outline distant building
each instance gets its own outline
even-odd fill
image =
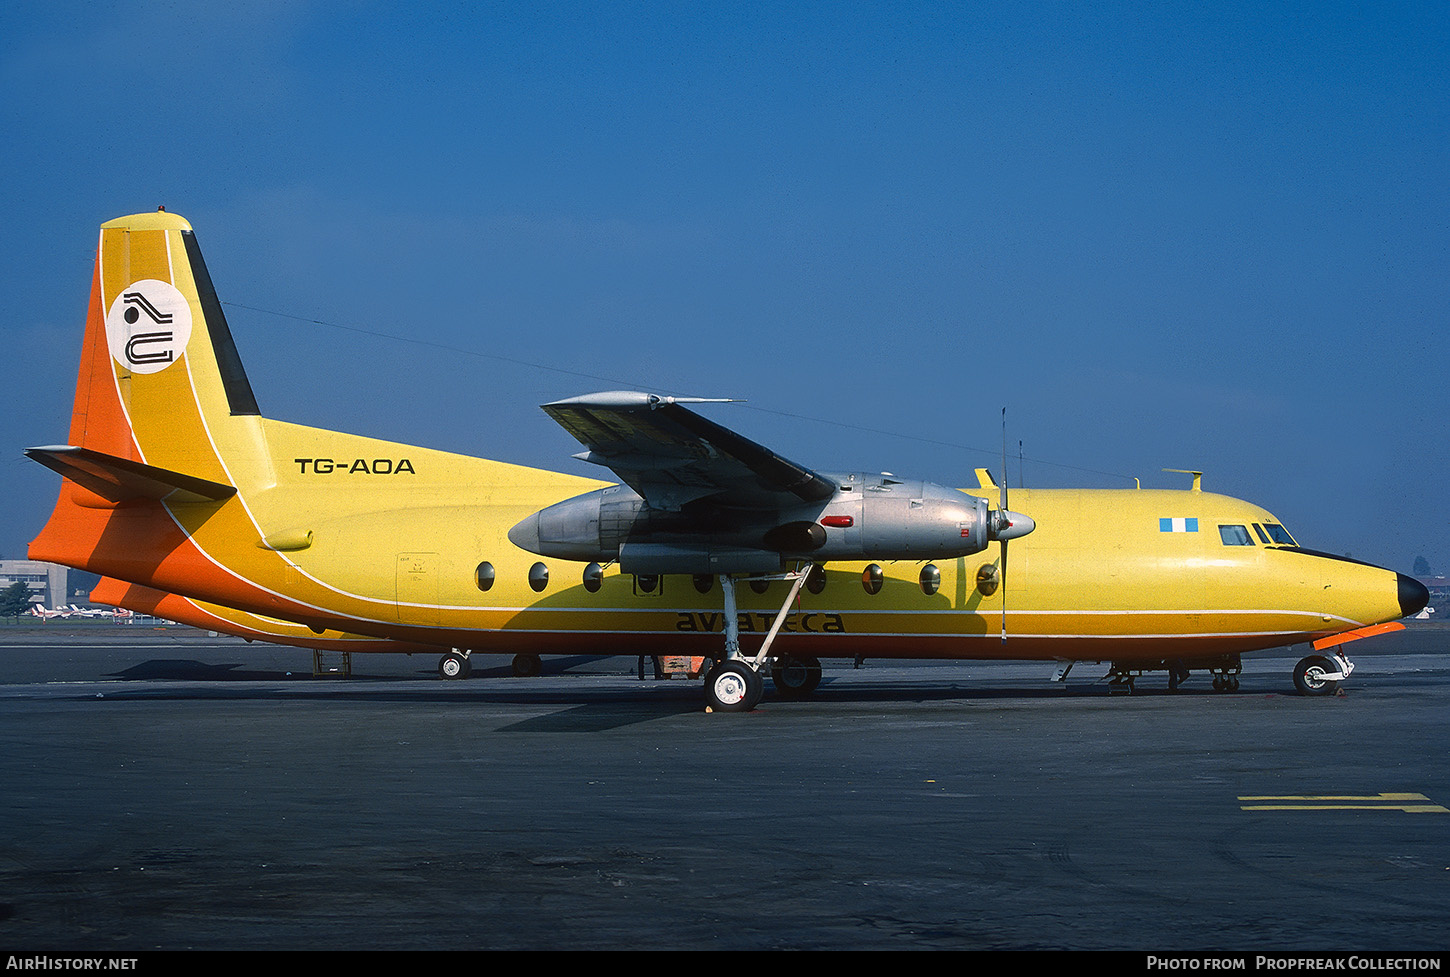
[[[32,603],[41,603],[50,609],[68,603],[68,568],[56,564],[26,560],[0,560],[0,590],[22,580],[30,587]]]
[[[1450,577],[1438,575],[1436,576],[1418,577],[1419,582],[1426,586],[1430,594],[1430,606],[1443,610],[1450,602]]]

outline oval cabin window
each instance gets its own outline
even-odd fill
[[[866,567],[862,574],[862,585],[866,592],[873,595],[881,591],[883,584],[883,572],[880,566],[873,563]]]
[[[929,596],[934,595],[940,588],[941,579],[939,570],[934,564],[928,564],[921,570],[919,581],[923,593]]]
[[[805,585],[810,593],[818,595],[823,591],[826,585],[826,574],[823,566],[814,563],[808,573]]]

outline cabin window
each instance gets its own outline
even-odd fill
[[[934,595],[939,589],[941,581],[939,568],[932,564],[927,564],[920,572],[919,581],[922,592],[928,596]]]
[[[883,581],[883,572],[880,566],[874,563],[867,566],[862,574],[862,585],[866,593],[874,595],[882,589]]]
[[[826,574],[823,566],[817,564],[813,564],[808,572],[805,584],[806,588],[813,594],[821,594],[826,585]]]
[[[582,580],[585,588],[588,592],[593,593],[598,592],[602,585],[603,570],[599,564],[592,562],[586,566],[583,572]]]
[[[769,578],[761,577],[750,578],[749,584],[752,590],[758,594],[765,594],[769,589],[771,582]]]
[[[1239,525],[1220,525],[1219,530],[1223,544],[1227,546],[1254,546],[1253,541],[1246,527]]]
[[[635,576],[635,590],[637,594],[647,594],[652,595],[656,593],[660,587],[661,579],[659,575],[651,574]]]
[[[548,583],[549,572],[547,566],[541,562],[537,562],[530,568],[528,576],[529,586],[536,592],[541,592],[547,587]]]
[[[475,580],[477,588],[481,591],[487,591],[493,586],[496,576],[495,570],[493,566],[490,562],[485,561],[479,564],[475,572]]]
[[[706,594],[710,592],[713,587],[714,580],[714,576],[710,574],[695,574],[692,578],[695,589],[702,594]]]

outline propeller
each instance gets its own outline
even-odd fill
[[[1006,615],[1007,611],[1007,594],[1006,589],[1008,540],[1030,534],[1035,528],[1035,521],[1023,514],[1009,510],[1006,461],[1006,408],[1002,409],[1002,468],[999,483],[1000,501],[999,508],[992,511],[989,526],[989,536],[999,542],[1000,552],[999,561],[1002,595],[1001,639],[1004,644],[1007,638]]]

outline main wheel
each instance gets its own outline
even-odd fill
[[[756,670],[742,663],[734,661],[726,661],[717,664],[710,672],[705,682],[706,703],[715,711],[742,712],[753,710],[763,695],[764,681]]]
[[[540,656],[532,654],[517,654],[512,661],[512,672],[515,677],[537,677],[543,671]]]
[[[1298,662],[1293,671],[1294,684],[1301,695],[1318,696],[1330,695],[1337,691],[1339,684],[1337,680],[1327,678],[1328,675],[1335,674],[1339,671],[1330,660],[1322,656],[1310,656]]]
[[[471,664],[468,658],[456,652],[449,652],[441,657],[438,669],[440,677],[446,679],[463,679],[468,677],[471,671]]]
[[[822,673],[819,661],[813,657],[793,658],[787,657],[780,660],[772,667],[771,676],[777,695],[787,699],[803,699],[812,694],[821,681]]]

